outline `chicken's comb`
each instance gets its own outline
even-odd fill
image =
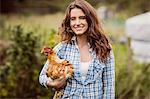
[[[42,48],[41,53],[47,53],[53,50],[49,47],[43,47],[43,50]]]

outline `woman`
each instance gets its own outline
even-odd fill
[[[114,65],[114,61],[113,52],[108,40],[104,34],[104,32],[99,21],[95,10],[89,3],[84,0],[76,0],[70,4],[67,8],[66,10],[65,17],[60,28],[60,32],[59,33],[61,37],[61,42],[57,45],[56,45],[54,49],[59,57],[59,58],[67,60],[71,63],[73,64],[74,72],[73,77],[68,79],[63,76],[61,78],[54,80],[52,80],[46,76],[46,70],[48,65],[47,61],[40,74],[39,78],[40,84],[45,86],[46,87],[52,87],[63,92],[62,99],[81,99],[79,98],[86,99],[114,99],[115,95],[114,86],[115,81]]]

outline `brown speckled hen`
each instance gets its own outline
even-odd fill
[[[69,61],[60,59],[52,49],[48,47],[44,47],[41,52],[42,53],[47,56],[49,62],[47,72],[46,71],[47,76],[53,79],[53,80],[58,78],[63,75],[65,75],[65,77],[70,78],[72,77],[73,73],[73,68],[72,64],[69,63]]]

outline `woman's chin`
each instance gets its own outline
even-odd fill
[[[78,31],[74,33],[77,35],[83,35],[85,33],[81,31]]]

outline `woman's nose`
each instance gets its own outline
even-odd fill
[[[78,25],[80,24],[80,20],[78,19],[77,18],[75,24]]]

